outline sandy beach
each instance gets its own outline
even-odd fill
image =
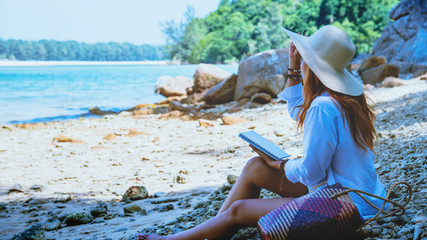
[[[212,202],[212,196],[228,190],[227,176],[232,175],[238,176],[247,160],[255,155],[245,142],[238,137],[238,133],[253,129],[283,148],[294,157],[300,156],[302,151],[302,133],[296,131],[296,124],[288,115],[286,103],[275,101],[258,108],[249,109],[225,115],[244,118],[245,122],[232,125],[224,125],[221,119],[212,120],[206,128],[196,120],[188,121],[178,118],[167,119],[158,114],[137,116],[129,112],[95,118],[83,118],[72,120],[29,125],[3,125],[0,131],[0,231],[0,239],[10,239],[32,226],[43,224],[44,228],[35,231],[44,231],[46,239],[129,239],[146,228],[146,232],[170,233],[188,229],[203,219],[187,220],[183,217],[197,210],[204,209],[208,216],[214,215],[214,208],[200,208],[209,201],[212,206],[221,202]],[[426,151],[427,133],[427,85],[425,80],[414,79],[407,81],[407,86],[375,89],[369,94],[376,104],[377,128],[379,135],[376,163],[377,171],[386,187],[400,180],[409,182],[414,188],[413,200],[408,206],[408,213],[395,221],[373,223],[365,233],[368,239],[395,238],[415,239],[414,236],[426,237],[426,177],[427,155]],[[130,186],[145,186],[150,198],[122,203],[122,196]],[[84,224],[75,225],[64,223],[68,216],[82,211],[88,214],[95,209],[105,209],[94,215]],[[225,111],[228,105],[219,105],[215,108],[201,111],[216,113]],[[130,203],[141,207],[134,212],[123,212]]]

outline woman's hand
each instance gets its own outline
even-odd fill
[[[264,153],[253,146],[252,145],[248,145],[266,162],[266,164],[272,168],[280,170],[280,161],[277,161],[273,159],[269,156]]]
[[[298,51],[292,41],[289,48],[289,68],[294,69],[300,69],[301,57]]]

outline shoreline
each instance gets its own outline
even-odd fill
[[[133,65],[170,65],[170,60],[152,61],[31,61],[9,60],[0,60],[0,67],[22,67],[45,66],[90,66],[94,65],[95,66],[104,65],[108,66]]]

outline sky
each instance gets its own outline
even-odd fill
[[[159,23],[168,20],[182,21],[188,5],[194,7],[196,17],[205,17],[208,13],[216,10],[221,0],[0,0],[0,38],[7,39],[39,40],[43,39],[62,40],[75,40],[89,43],[114,41],[119,42],[130,42],[136,44],[149,44],[162,45],[166,42]]]

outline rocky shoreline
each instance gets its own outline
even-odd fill
[[[302,133],[296,131],[296,125],[290,118],[286,110],[286,104],[273,99],[270,103],[254,108],[245,108],[235,112],[228,112],[236,103],[225,104],[203,109],[172,110],[154,114],[136,114],[130,111],[98,118],[83,118],[75,120],[39,124],[5,125],[0,129],[0,213],[0,239],[134,239],[139,232],[154,232],[160,234],[168,234],[188,229],[214,216],[239,173],[248,159],[255,154],[236,136],[239,132],[254,129],[285,149],[293,156],[301,155],[302,143]],[[406,82],[406,86],[373,90],[370,96],[376,103],[377,129],[380,137],[375,148],[377,172],[387,188],[397,181],[406,181],[412,185],[414,193],[405,215],[378,221],[364,228],[359,237],[367,239],[422,239],[427,237],[426,224],[426,174],[427,156],[425,152],[427,138],[426,134],[427,116],[426,108],[427,88],[426,80],[414,79]],[[260,239],[255,228],[240,230],[232,239]],[[263,197],[276,197],[268,191],[263,191]],[[130,189],[133,185],[142,187]]]

